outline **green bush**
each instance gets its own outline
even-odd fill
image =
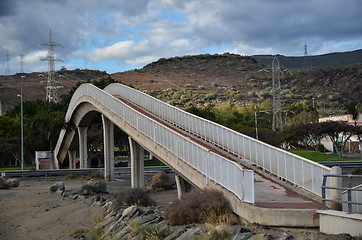
[[[167,206],[164,216],[170,225],[181,225],[197,223],[204,223],[210,220],[210,216],[213,216],[213,219],[220,219],[216,216],[222,216],[231,212],[229,203],[226,199],[221,192],[215,190],[205,189],[196,189],[184,195]]]

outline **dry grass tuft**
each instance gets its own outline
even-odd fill
[[[231,213],[229,202],[226,199],[221,192],[215,190],[205,189],[195,189],[189,193],[185,194],[182,198],[175,201],[168,205],[165,212],[164,216],[170,225],[181,225],[198,223],[213,222],[219,222],[221,217]]]

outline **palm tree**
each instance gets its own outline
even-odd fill
[[[348,114],[350,114],[352,117],[352,119],[354,122],[355,127],[357,124],[357,120],[359,115],[359,111],[356,103],[352,102],[348,103],[345,107],[345,108]]]
[[[357,126],[357,122],[359,115],[359,110],[357,106],[358,105],[353,102],[349,102],[351,103],[347,104],[345,108],[348,114],[350,114],[352,117],[353,122],[354,120],[354,126]],[[361,157],[361,161],[362,159],[362,139],[360,135],[358,135],[359,145],[360,145]]]

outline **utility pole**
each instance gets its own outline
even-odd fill
[[[9,52],[7,47],[6,52],[6,71],[5,75],[8,76],[10,76],[10,72],[9,61]]]
[[[21,77],[21,90],[20,94],[21,100],[21,161],[22,171],[26,170],[25,169],[24,160],[24,131],[23,114],[23,78],[26,76],[22,75]],[[21,62],[20,73],[22,74],[23,72],[23,55],[21,52]]]
[[[48,61],[48,78],[46,90],[46,100],[51,101],[56,102],[58,101],[57,94],[57,89],[59,88],[56,84],[54,65],[54,61],[59,61],[64,62],[60,59],[56,59],[55,56],[54,51],[54,47],[60,47],[64,48],[59,44],[53,42],[52,35],[52,31],[50,28],[49,33],[49,39],[47,43],[41,44],[39,45],[43,46],[47,46],[48,48],[48,54],[46,58],[40,59],[43,61]]]
[[[258,141],[258,134],[257,119],[257,111],[256,104],[254,104],[254,108],[255,122],[256,134],[256,138]]]

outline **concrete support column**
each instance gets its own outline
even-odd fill
[[[331,200],[337,200],[341,201],[342,199],[342,190],[336,189],[331,189],[330,192]],[[341,188],[342,186],[342,177],[330,177],[330,186],[333,187],[337,187]],[[333,166],[330,171],[330,174],[338,175],[342,175],[342,170],[341,168],[337,166]],[[331,209],[333,210],[337,210],[341,211],[342,209],[342,204],[337,202],[331,202]]]
[[[189,183],[183,178],[179,175],[177,174],[176,173],[175,178],[177,189],[178,198],[180,199],[182,196],[184,194],[188,192],[192,189],[192,185]]]
[[[80,164],[80,169],[88,168],[87,167],[88,157],[87,138],[87,133],[88,127],[78,127],[79,142],[79,146]]]
[[[68,150],[69,165],[69,169],[76,169],[76,150]]]
[[[129,138],[130,148],[131,168],[131,187],[134,188],[143,188],[144,186],[144,148],[135,141],[130,137]]]
[[[114,124],[107,118],[103,115],[102,116],[103,127],[104,141],[104,164],[105,174],[104,172],[105,181],[114,181]]]

